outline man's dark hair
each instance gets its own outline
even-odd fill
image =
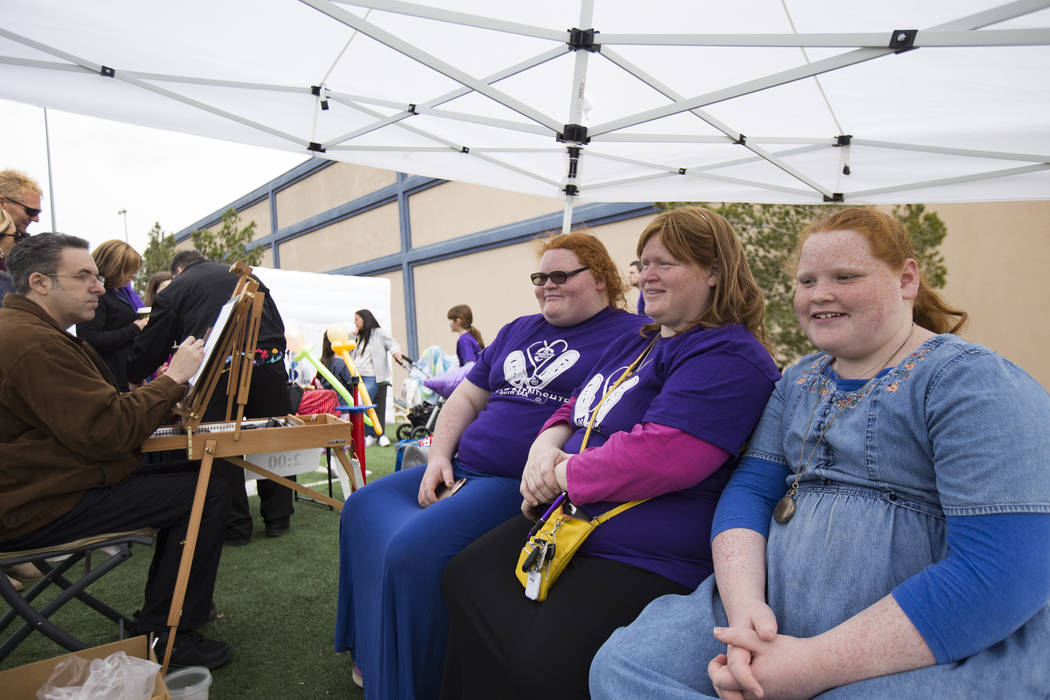
[[[642,266],[639,260],[635,260],[631,262],[629,266],[635,268],[635,270],[639,272],[639,274],[642,270]]]
[[[17,294],[24,295],[29,291],[29,276],[38,272],[47,275],[57,274],[63,248],[77,248],[89,250],[89,242],[85,239],[70,235],[50,232],[40,234],[27,238],[14,247],[6,258],[7,267],[12,279],[13,288]]]
[[[208,260],[198,250],[185,250],[176,254],[171,261],[170,270],[174,277],[180,269],[184,270],[193,264],[199,262],[205,262]]]

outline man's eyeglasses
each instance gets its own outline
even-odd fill
[[[530,279],[535,286],[543,286],[547,283],[548,279],[558,285],[564,284],[569,278],[589,269],[589,266],[585,266],[569,272],[557,270],[546,273],[538,272],[530,275]]]
[[[64,277],[76,279],[76,280],[89,286],[97,281],[99,285],[105,286],[105,277],[101,275],[93,275],[89,273],[79,273],[70,275],[52,274],[48,273],[47,276],[54,278]]]
[[[35,218],[41,213],[42,209],[30,207],[10,197],[5,197],[3,198],[9,201],[22,207],[25,212],[29,218]]]

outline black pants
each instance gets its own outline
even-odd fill
[[[154,552],[145,587],[145,599],[138,623],[140,632],[158,631],[165,628],[181,557],[197,480],[196,472],[170,473],[145,473],[135,472],[114,486],[90,490],[70,512],[38,530],[2,544],[6,550],[31,549],[58,544],[94,535],[150,527],[158,530]],[[206,622],[212,599],[223,543],[223,535],[230,506],[230,495],[225,483],[212,479],[209,485],[179,628],[191,629]]]
[[[614,630],[633,621],[648,603],[664,594],[688,594],[691,590],[657,574],[613,560],[578,555],[570,562],[542,604],[528,599],[513,572],[531,522],[519,515],[484,535],[451,560],[443,576],[443,593],[451,620],[441,694],[442,699],[473,698],[588,698],[588,669],[595,653]]]
[[[282,417],[292,411],[287,386],[288,377],[282,362],[254,366],[244,418]],[[226,530],[226,537],[241,539],[250,537],[253,527],[244,480],[244,470],[223,460],[214,460],[213,475],[226,484],[232,497],[232,504]],[[260,511],[265,522],[286,521],[294,512],[292,491],[269,480],[259,479],[257,485],[260,501]],[[218,381],[203,421],[222,421],[225,417],[227,399],[226,392],[228,372],[224,372]]]

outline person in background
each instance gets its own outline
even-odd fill
[[[146,290],[146,295],[144,302],[146,306],[151,307],[156,296],[171,283],[172,275],[169,270],[162,270],[152,274],[147,283]]]
[[[323,335],[322,346],[321,362],[336,378],[347,390],[351,390],[353,386],[353,376],[350,372],[344,360],[335,353],[332,346],[326,330]],[[323,389],[331,389],[333,388],[327,380],[318,373],[317,378],[320,384]]]
[[[485,345],[480,331],[473,326],[473,316],[471,308],[463,303],[450,308],[447,314],[451,331],[459,335],[456,347],[456,353],[461,367],[478,359]]]
[[[7,293],[14,291],[10,276],[6,267],[6,258],[15,244],[21,239],[21,235],[16,232],[12,218],[5,210],[0,209],[0,304]],[[33,564],[21,564],[4,569],[15,590],[21,591],[23,587],[22,580],[33,580],[38,579],[43,575]]]
[[[169,417],[203,358],[203,341],[185,337],[165,374],[149,385],[120,393],[103,361],[89,344],[64,329],[91,319],[105,290],[85,239],[47,232],[19,243],[8,258],[16,292],[6,296],[0,317],[0,437],[0,548],[6,551],[29,550],[91,536],[150,527],[158,530],[135,634],[160,633],[159,649],[165,649],[168,616],[197,485],[196,473],[144,473],[140,444]],[[233,658],[231,645],[204,637],[194,630],[207,621],[223,546],[223,532],[231,498],[223,482],[213,478],[208,486],[186,595],[174,642],[173,666],[199,665],[215,669]]]
[[[640,315],[645,315],[645,303],[644,294],[641,290],[640,285],[640,276],[642,271],[642,267],[639,260],[633,260],[628,267],[628,281],[632,288],[639,289],[639,295],[636,306],[636,312]]]
[[[3,295],[13,291],[11,279],[6,267],[6,258],[16,243],[22,239],[22,235],[17,232],[12,217],[4,210],[0,208],[0,303],[2,303]]]
[[[92,255],[100,274],[104,279],[105,294],[98,299],[98,307],[92,319],[78,324],[76,328],[77,336],[87,341],[100,355],[112,373],[120,391],[128,391],[127,359],[135,339],[146,325],[147,319],[137,317],[135,302],[127,293],[126,287],[141,265],[141,256],[128,244],[119,240],[109,240],[96,247]]]
[[[837,212],[803,232],[798,256],[794,305],[801,327],[818,350],[785,371],[718,506],[712,531],[715,572],[690,596],[665,596],[651,603],[632,624],[615,632],[594,658],[589,688],[595,698],[653,697],[790,698],[1047,698],[1050,692],[1050,488],[1050,396],[1022,369],[986,348],[956,336],[967,315],[949,306],[923,282],[909,235],[896,218],[873,209],[852,207]]]
[[[186,250],[176,254],[171,262],[172,284],[154,298],[148,323],[134,343],[128,363],[129,381],[140,381],[155,371],[167,358],[172,346],[187,335],[203,337],[215,321],[222,306],[229,301],[239,278],[229,272],[228,265],[208,261],[197,250]],[[266,286],[260,282],[259,289],[265,295],[256,348],[252,356],[253,368],[244,418],[282,417],[292,411],[284,360],[286,345],[283,319]],[[233,499],[225,543],[234,546],[250,544],[253,526],[242,469],[223,460],[215,460],[214,475],[226,482]],[[291,489],[261,478],[257,486],[260,499],[260,510],[268,537],[280,537],[288,532],[294,508]],[[203,417],[204,421],[220,421],[226,418],[228,371],[223,371]]]
[[[355,345],[351,358],[372,401],[375,406],[380,425],[377,430],[366,426],[366,444],[371,445],[376,444],[377,436],[379,445],[385,447],[391,444],[389,438],[385,435],[386,407],[387,392],[392,380],[391,354],[396,362],[402,362],[403,356],[400,351],[400,346],[385,329],[381,328],[373,314],[368,309],[361,309],[355,312],[354,321],[356,332],[353,338]]]
[[[644,320],[625,311],[621,275],[599,238],[576,231],[542,240],[538,271],[529,276],[540,313],[521,317],[506,324],[450,397],[439,414],[427,465],[400,470],[359,490],[349,497],[342,512],[338,611],[335,640],[336,650],[353,653],[355,682],[365,682],[369,700],[438,697],[447,631],[447,613],[441,597],[441,577],[448,560],[473,540],[520,511],[521,496],[518,490],[530,443],[546,419],[567,399],[611,341],[639,328]],[[460,483],[454,494],[440,497]]]
[[[641,287],[651,293],[649,311],[654,322],[611,341],[589,377],[548,421],[531,446],[520,484],[523,512],[483,536],[451,560],[444,575],[444,596],[451,620],[442,698],[533,698],[554,687],[562,697],[587,697],[590,659],[613,630],[632,621],[651,600],[669,593],[687,594],[712,572],[709,532],[715,505],[780,375],[764,342],[764,298],[754,279],[735,231],[721,216],[700,207],[680,207],[656,216],[642,232],[636,248],[642,262]],[[513,573],[533,522],[563,492],[586,518],[594,518],[628,501],[648,499],[608,520],[584,542],[541,604],[529,599]],[[535,649],[544,649],[543,674],[535,674]]]
[[[41,201],[42,191],[37,181],[18,171],[9,169],[0,171],[0,208],[7,212],[14,222],[16,233],[23,237],[28,236],[28,227],[33,222],[38,222],[41,211]]]

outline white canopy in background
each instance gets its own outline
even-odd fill
[[[5,0],[0,35],[0,97],[83,114],[277,148],[383,168],[560,198],[568,187],[583,201],[697,200],[812,203],[830,200],[865,203],[1048,199],[1050,187],[1050,0],[738,0],[718,3],[695,0],[530,0],[524,3],[483,0],[359,0],[181,0],[167,3],[136,0]]]

